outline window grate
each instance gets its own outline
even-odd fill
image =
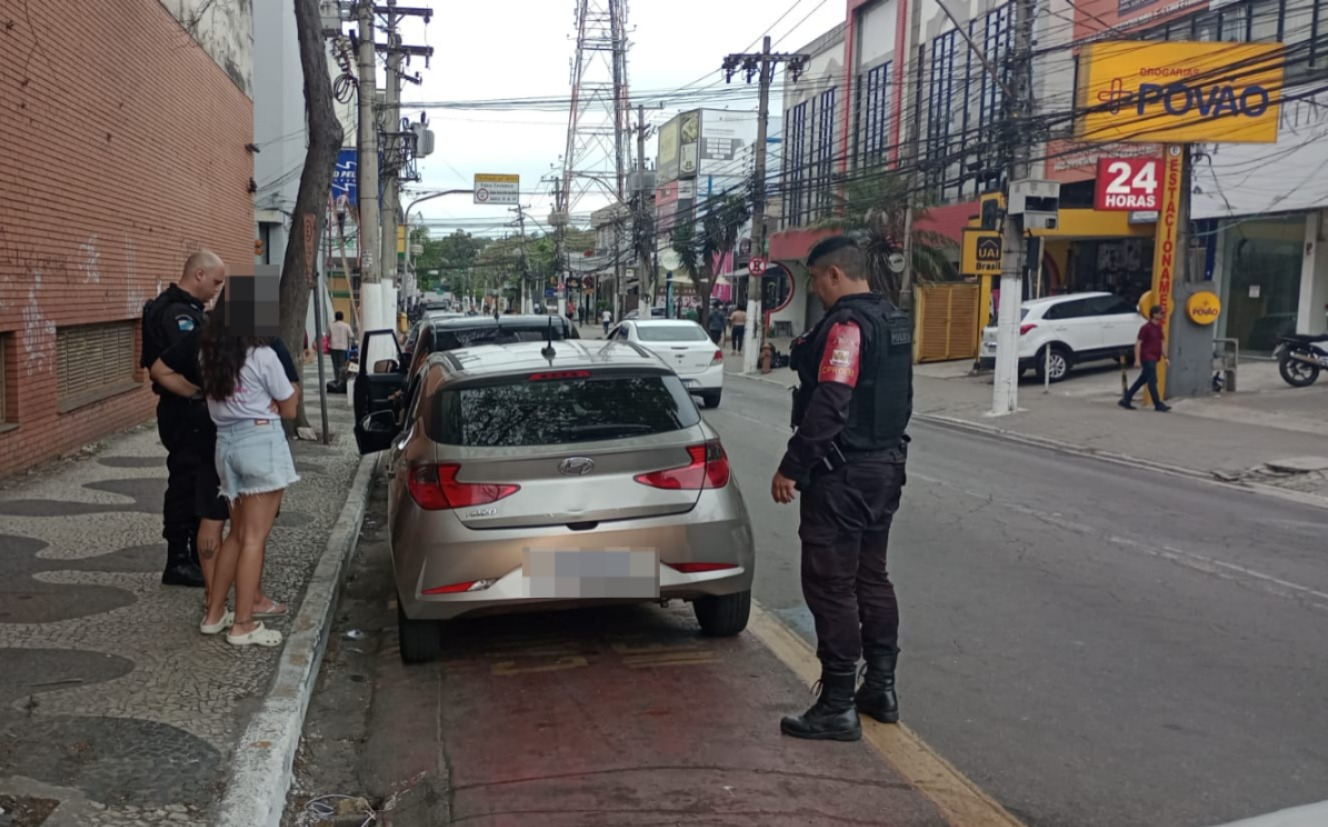
[[[83,400],[92,401],[104,392],[133,382],[135,378],[135,343],[136,323],[131,320],[63,327],[57,330],[57,402],[61,409],[67,410]]]

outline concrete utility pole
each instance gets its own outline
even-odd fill
[[[787,64],[792,80],[796,81],[810,61],[810,55],[791,53],[771,53],[771,37],[765,36],[761,53],[731,54],[726,57],[723,66],[728,82],[740,67],[744,70],[749,84],[753,76],[759,76],[758,132],[754,155],[754,166],[752,188],[752,256],[766,258],[766,234],[765,221],[766,163],[769,108],[769,95],[776,67],[782,63]],[[764,321],[761,306],[761,286],[759,277],[748,275],[747,330],[743,356],[743,373],[755,373],[764,334]],[[710,297],[701,297],[705,302]]]
[[[1011,182],[1028,179],[1031,140],[1030,120],[1033,106],[1030,68],[1034,10],[1034,0],[1016,0],[1013,54],[1011,58],[1011,82],[1008,86],[1007,151],[1009,155],[1006,186],[1006,214],[1003,220],[1003,253],[998,314],[997,351],[993,390],[992,415],[1003,415],[1015,412],[1018,406],[1018,354],[1022,292],[1022,270],[1025,264],[1026,251],[1021,218],[1009,214]]]
[[[526,235],[524,219],[524,209],[519,203],[515,210],[518,215],[518,223],[520,236],[521,264],[520,294],[521,314],[533,314],[533,301],[530,295],[530,268],[526,245]]]
[[[401,287],[398,275],[397,220],[399,205],[399,168],[402,161],[401,142],[391,135],[397,131],[400,117],[401,65],[400,39],[397,29],[399,20],[396,8],[398,0],[387,0],[387,53],[384,77],[385,105],[382,115],[381,130],[384,136],[385,169],[381,170],[383,179],[383,200],[381,212],[382,236],[381,266],[383,271],[383,310],[392,327],[396,326],[398,299]]]
[[[638,256],[641,319],[651,319],[650,309],[653,305],[655,273],[651,266],[651,252],[655,246],[655,237],[649,215],[649,192],[645,162],[645,143],[647,128],[644,116],[644,106],[638,104],[637,145],[637,174],[635,190],[634,234],[636,251]]]
[[[375,110],[377,96],[374,9],[370,0],[359,0],[356,9],[358,21],[358,59],[359,65],[358,106],[359,111],[358,162],[359,238],[361,331],[382,329],[384,316],[379,262],[380,246],[378,127]],[[368,354],[361,354],[361,364],[368,364]]]
[[[1165,361],[1158,365],[1158,386],[1163,398],[1195,396],[1211,392],[1214,341],[1212,327],[1194,324],[1185,316],[1184,309],[1191,295],[1211,289],[1211,285],[1203,281],[1202,267],[1192,266],[1189,245],[1192,147],[1188,144],[1166,144],[1160,169],[1160,184],[1163,188],[1158,230],[1155,243],[1154,280],[1156,285],[1168,277],[1171,282],[1171,291],[1165,302],[1153,297],[1153,303],[1163,305],[1166,312],[1164,351],[1171,361],[1169,367]]]

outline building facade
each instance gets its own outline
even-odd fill
[[[151,418],[156,404],[140,359],[142,306],[180,275],[186,256],[201,248],[212,248],[235,269],[247,269],[253,257],[253,176],[252,29],[249,3],[212,4],[202,0],[133,0],[112,4],[88,4],[73,16],[59,4],[0,0],[0,17],[15,21],[0,52],[0,206],[0,476],[9,475]]]
[[[1042,277],[1028,284],[1029,295],[1106,289],[1134,302],[1151,286],[1155,222],[1152,216],[1094,210],[1097,158],[1160,153],[1156,144],[1089,145],[1072,140],[1078,63],[1081,47],[1100,38],[1285,43],[1286,74],[1277,143],[1193,146],[1191,256],[1195,277],[1211,281],[1225,308],[1214,335],[1238,340],[1243,353],[1266,353],[1286,331],[1321,332],[1328,328],[1328,253],[1322,251],[1328,202],[1328,96],[1321,90],[1328,66],[1328,0],[1179,0],[1169,3],[1108,0],[1040,0],[1034,15],[1032,82],[1039,133],[1031,145],[1031,176],[1061,183],[1061,227],[1043,234]],[[771,240],[771,258],[795,266],[818,235],[811,228],[832,209],[834,186],[882,165],[913,173],[930,206],[920,225],[957,241],[979,213],[979,196],[1005,187],[1004,85],[997,80],[1014,44],[1014,4],[981,0],[941,7],[939,0],[848,0],[846,22],[801,49],[811,56],[811,70],[785,88],[785,170],[780,189],[787,203],[784,227]]]

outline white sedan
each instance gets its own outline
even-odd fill
[[[717,347],[700,325],[692,321],[676,320],[629,320],[621,323],[609,332],[608,339],[634,343],[657,356],[674,370],[691,393],[700,397],[708,408],[718,407],[721,401],[724,372],[724,354],[722,348]]]

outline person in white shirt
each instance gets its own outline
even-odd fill
[[[346,322],[342,311],[336,311],[334,320],[329,329],[329,350],[333,364],[334,381],[338,383],[343,382],[348,362],[348,352],[354,336],[353,330],[350,325]]]
[[[611,326],[613,317],[612,312],[606,308],[602,313],[601,316],[604,332],[607,335]]]
[[[205,329],[200,345],[202,388],[210,415],[218,430],[215,460],[222,495],[229,505],[232,528],[217,556],[208,609],[199,631],[215,635],[228,626],[227,641],[234,645],[279,646],[282,633],[268,629],[254,618],[267,541],[286,487],[299,480],[280,420],[295,418],[299,399],[268,339],[255,323],[254,304],[230,299],[220,306]],[[235,589],[235,613],[225,611],[231,586]]]

